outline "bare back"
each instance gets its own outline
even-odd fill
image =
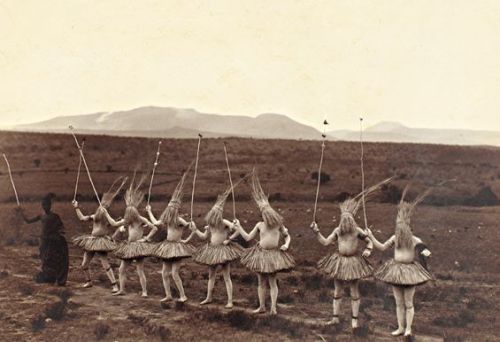
[[[128,241],[131,242],[136,241],[142,238],[144,233],[142,222],[138,221],[136,221],[129,225],[128,226]]]
[[[338,243],[338,250],[341,255],[347,256],[351,256],[357,254],[359,243],[360,237],[364,237],[364,232],[359,228],[354,229],[352,232],[348,233],[341,234],[339,228],[335,228],[334,232],[336,235]]]
[[[280,228],[276,227],[270,228],[263,222],[259,222],[258,227],[260,236],[259,245],[264,249],[274,249],[278,248],[279,244],[280,234]]]
[[[412,243],[413,241],[411,248],[397,247],[396,248],[395,241],[395,236],[393,235],[390,239],[392,244],[394,244],[394,257],[395,261],[403,263],[410,263],[414,261],[415,255],[415,246],[420,243],[422,243],[421,239],[415,236],[412,237]]]

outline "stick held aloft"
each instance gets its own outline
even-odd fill
[[[14,181],[13,179],[11,170],[9,162],[6,155],[4,154],[3,153],[3,158],[4,158],[7,165],[9,176],[14,192],[16,200],[17,205],[20,206],[20,204],[17,192]]]

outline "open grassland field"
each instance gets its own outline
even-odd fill
[[[68,286],[64,288],[35,284],[31,279],[39,267],[38,248],[39,225],[24,225],[14,214],[15,201],[4,163],[0,168],[0,335],[2,340],[50,340],[56,337],[66,341],[206,340],[285,341],[289,340],[326,341],[372,340],[395,341],[388,335],[396,323],[394,301],[389,287],[372,279],[361,282],[362,297],[360,319],[363,328],[353,337],[350,328],[350,305],[347,294],[342,304],[342,325],[337,328],[324,326],[322,322],[330,319],[333,281],[321,275],[315,268],[316,261],[334,247],[321,247],[310,230],[316,183],[312,174],[317,171],[321,142],[305,141],[226,139],[234,180],[257,167],[264,189],[269,193],[272,205],[282,213],[292,236],[291,251],[299,266],[292,272],[279,275],[279,317],[252,316],[247,309],[257,306],[256,277],[236,262],[232,267],[235,307],[231,312],[222,308],[226,298],[223,278],[218,278],[215,291],[215,304],[201,308],[197,303],[204,298],[206,289],[206,269],[190,261],[186,261],[181,273],[189,300],[187,304],[160,306],[163,291],[160,273],[161,263],[153,259],[146,262],[150,298],[142,300],[138,295],[140,287],[135,272],[130,267],[127,297],[111,297],[106,277],[97,260],[92,263],[94,288],[80,289],[83,276],[78,268],[82,252],[70,244],[70,272]],[[425,241],[433,253],[429,265],[437,280],[418,288],[415,296],[416,314],[414,329],[416,340],[495,341],[500,334],[500,321],[497,317],[500,300],[500,237],[499,231],[500,206],[495,194],[500,194],[500,148],[374,143],[365,145],[365,169],[367,186],[393,175],[395,180],[367,204],[368,222],[382,240],[393,234],[397,200],[404,186],[411,180],[410,199],[427,187],[448,179],[456,180],[437,188],[417,210],[412,222],[414,233]],[[88,224],[78,221],[71,204],[79,156],[71,136],[63,135],[1,132],[0,151],[8,155],[22,202],[29,217],[40,213],[39,199],[48,191],[57,195],[53,210],[63,219],[68,240],[77,235],[90,232]],[[87,136],[84,149],[97,189],[102,193],[118,175],[132,175],[135,170],[150,173],[158,141],[153,139]],[[359,143],[327,142],[319,202],[318,222],[323,233],[328,234],[339,219],[338,200],[360,191]],[[203,218],[218,194],[228,186],[222,139],[202,140],[194,210],[194,217],[198,226],[203,226]],[[164,140],[153,186],[152,206],[155,213],[160,213],[182,173],[195,158],[197,140]],[[249,184],[242,183],[236,190],[237,215],[247,230],[259,220],[258,210],[251,200]],[[85,213],[91,213],[97,205],[86,175],[82,172],[78,198]],[[123,198],[117,198],[110,211],[114,217],[121,217],[124,209]],[[392,254],[375,251],[370,259],[375,267]],[[189,180],[181,212],[188,213],[191,184]],[[232,218],[230,199],[225,208],[226,217]],[[112,259],[115,271],[119,261]]]

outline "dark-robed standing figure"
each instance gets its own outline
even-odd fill
[[[64,226],[59,216],[51,211],[52,201],[55,195],[51,192],[43,198],[41,203],[44,213],[35,217],[31,218],[26,217],[21,207],[18,211],[25,222],[30,224],[41,221],[42,225],[42,231],[40,239],[40,244],[39,251],[42,264],[40,273],[35,276],[35,281],[39,283],[56,283],[60,286],[65,286],[67,279],[69,264],[68,247],[67,242],[64,236]]]

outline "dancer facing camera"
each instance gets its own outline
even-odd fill
[[[36,283],[56,283],[60,286],[65,286],[67,279],[69,264],[68,246],[64,234],[64,226],[59,216],[52,212],[52,200],[55,196],[52,192],[43,197],[41,204],[44,214],[31,218],[26,217],[23,208],[19,207],[16,210],[26,223],[30,224],[41,221],[42,228],[39,251],[39,255],[42,263],[40,272],[35,276]]]
[[[115,276],[107,257],[108,253],[116,249],[116,244],[109,235],[109,222],[106,217],[106,211],[110,206],[112,202],[124,185],[127,179],[118,178],[111,186],[108,191],[103,194],[100,204],[95,213],[91,215],[83,215],[78,203],[75,199],[72,203],[75,209],[77,215],[80,220],[85,222],[92,221],[93,225],[91,234],[79,236],[73,239],[73,243],[84,250],[83,260],[81,266],[85,276],[84,288],[92,287],[92,281],[89,266],[94,256],[97,255],[101,262],[103,268],[111,283],[113,294],[119,291]],[[123,182],[114,190],[115,185],[121,180]]]
[[[265,313],[266,281],[269,282],[271,298],[271,314],[277,314],[277,300],[278,294],[277,273],[290,270],[295,266],[295,262],[293,258],[287,251],[289,247],[291,240],[288,230],[284,225],[282,216],[275,211],[270,205],[267,197],[263,191],[255,171],[252,176],[252,195],[260,210],[263,221],[257,223],[250,233],[246,233],[237,219],[234,220],[235,226],[243,238],[247,241],[254,239],[259,233],[259,242],[253,247],[245,251],[241,258],[241,263],[246,267],[257,274],[258,278],[258,288],[259,306],[253,313]],[[285,240],[284,244],[279,247],[280,237],[283,236]]]
[[[415,261],[415,250],[417,249],[421,251],[419,256],[429,257],[431,253],[423,243],[421,239],[413,235],[410,223],[411,216],[416,205],[421,202],[431,189],[418,196],[412,204],[404,201],[405,194],[407,193],[408,187],[406,187],[404,191],[398,207],[398,211],[396,221],[395,233],[384,243],[379,242],[370,230],[368,230],[369,237],[373,242],[375,247],[382,251],[394,246],[394,258],[389,260],[380,267],[375,273],[375,277],[380,280],[393,286],[393,291],[396,303],[396,311],[398,326],[397,330],[390,333],[394,336],[402,335],[407,336],[412,336],[412,326],[414,315],[413,299],[416,287],[434,278],[419,262]]]
[[[147,297],[147,282],[144,270],[144,258],[151,255],[153,245],[149,243],[150,239],[158,230],[156,226],[140,215],[137,209],[144,197],[144,193],[138,189],[142,184],[142,179],[138,184],[134,186],[134,178],[125,194],[125,200],[126,206],[124,218],[118,221],[114,221],[105,208],[105,213],[106,217],[111,224],[116,227],[120,227],[117,231],[128,231],[128,237],[127,241],[121,243],[114,251],[115,256],[122,260],[119,269],[119,280],[120,290],[113,295],[125,295],[126,271],[126,267],[135,261],[138,274],[142,290],[142,297]],[[152,229],[147,236],[143,237],[144,233],[143,224]]]
[[[335,286],[333,304],[333,318],[327,323],[332,324],[339,324],[339,313],[342,299],[343,289],[348,286],[350,289],[352,316],[351,324],[353,329],[358,328],[358,319],[360,303],[359,280],[371,276],[373,272],[372,267],[366,259],[371,255],[373,244],[364,230],[359,227],[354,218],[358,211],[363,198],[368,196],[392,179],[389,178],[377,184],[362,192],[353,198],[349,198],[340,204],[341,216],[339,226],[338,225],[326,239],[321,233],[316,222],[311,223],[311,227],[316,234],[319,242],[325,246],[338,242],[338,251],[333,251],[328,255],[319,260],[317,265],[320,271],[334,279]],[[367,244],[360,257],[358,250],[359,240],[361,240]]]
[[[192,245],[188,244],[193,235],[192,232],[186,240],[182,240],[182,236],[185,228],[191,225],[179,216],[179,211],[186,177],[189,172],[189,168],[183,175],[180,181],[176,187],[170,201],[158,220],[153,215],[150,204],[145,207],[151,221],[157,226],[167,226],[167,238],[154,248],[151,255],[161,259],[163,264],[162,267],[162,279],[165,292],[165,297],[160,301],[165,302],[173,299],[170,287],[170,277],[171,275],[179,294],[178,302],[183,302],[187,301],[179,271],[182,265],[183,260],[190,257],[195,249]]]
[[[219,195],[217,201],[207,214],[205,220],[207,224],[204,228],[203,234],[193,226],[194,231],[199,238],[205,240],[210,237],[210,241],[197,249],[193,257],[194,261],[200,264],[208,266],[209,275],[206,299],[199,304],[203,305],[211,303],[213,299],[213,290],[218,269],[222,269],[222,271],[227,293],[227,303],[225,307],[229,309],[233,307],[233,287],[230,272],[230,263],[235,260],[239,259],[244,250],[239,244],[232,242],[239,234],[239,231],[235,229],[235,225],[231,222],[223,218],[224,205],[228,196],[232,189],[230,186],[222,195]],[[231,236],[228,235],[233,232]]]

